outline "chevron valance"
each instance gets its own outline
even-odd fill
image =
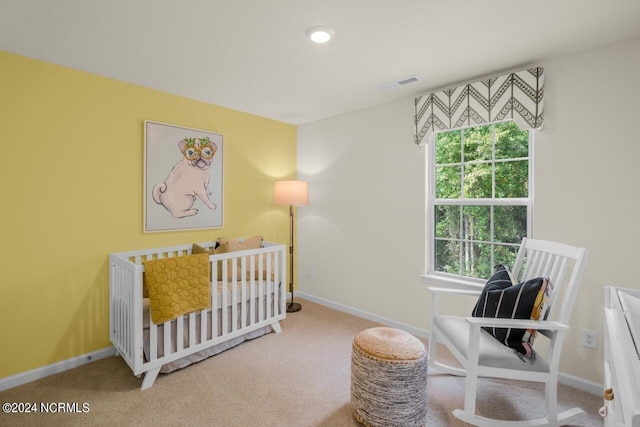
[[[543,122],[544,80],[543,67],[536,67],[502,76],[495,77],[462,86],[441,91],[415,98],[415,143],[419,145],[427,141],[432,133],[443,130],[448,130],[511,119],[515,121],[520,129],[536,129],[541,127]]]

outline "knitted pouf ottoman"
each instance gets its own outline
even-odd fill
[[[362,331],[356,335],[352,345],[351,376],[351,403],[354,416],[361,423],[371,427],[388,427],[395,426],[402,427],[425,426],[427,411],[427,355],[424,345],[416,337],[402,330],[385,327],[377,327]]]

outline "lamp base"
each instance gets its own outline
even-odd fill
[[[301,310],[301,304],[297,303],[294,302],[294,303],[287,304],[286,311],[290,313],[291,312],[297,312]]]

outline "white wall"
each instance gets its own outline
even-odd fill
[[[301,126],[298,132],[298,178],[309,180],[310,206],[299,209],[297,260],[299,289],[307,294],[423,329],[429,329],[429,297],[418,277],[425,270],[425,149],[413,145],[413,97]],[[564,373],[595,382],[603,382],[603,289],[606,284],[640,288],[636,275],[636,242],[640,241],[640,228],[636,222],[639,205],[637,165],[640,160],[640,129],[636,124],[640,116],[640,38],[631,41],[560,58],[550,59],[533,64],[545,66],[545,126],[535,136],[534,237],[555,240],[591,249],[591,257],[563,355],[561,369]],[[594,329],[598,332],[599,346],[596,351],[580,347],[580,328]]]
[[[314,123],[300,127],[298,133],[298,177],[309,181],[310,207],[298,208],[298,288],[304,292],[358,309],[411,324],[426,326],[424,304],[425,291],[418,277],[424,270],[424,148],[412,144],[413,103],[404,100]]]

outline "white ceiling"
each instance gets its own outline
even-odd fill
[[[512,71],[558,55],[564,55],[640,36],[640,0],[224,0],[0,0],[0,49],[139,85],[293,124],[301,124],[508,70]],[[329,25],[335,30],[335,39],[327,45],[314,45],[305,38],[305,30],[312,25]],[[415,74],[421,81],[394,90],[380,91],[377,86]]]

